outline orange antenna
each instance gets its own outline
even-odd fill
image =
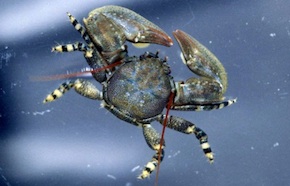
[[[102,71],[108,69],[112,68],[121,64],[121,61],[118,61],[114,63],[109,65],[105,66],[104,67],[91,70],[88,70],[80,72],[73,73],[67,74],[62,74],[47,76],[32,76],[31,75],[30,80],[35,81],[49,81],[63,79],[72,78],[70,77],[75,77],[89,73],[94,73]]]
[[[164,140],[164,136],[167,123],[169,112],[170,109],[173,103],[174,95],[174,94],[172,91],[170,94],[168,103],[166,107],[166,112],[165,119],[163,121],[163,126],[161,136],[160,142],[160,146],[158,152],[158,162],[155,181],[155,186],[159,185],[158,184],[158,179],[160,166],[161,156],[162,147]]]

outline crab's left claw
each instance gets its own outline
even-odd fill
[[[173,34],[179,44],[180,47],[182,51],[182,53],[181,57],[183,58],[184,62],[188,67],[188,68],[196,74],[202,77],[204,77],[215,80],[222,84],[223,90],[222,89],[223,94],[226,91],[227,87],[227,75],[225,70],[223,66],[216,56],[212,53],[204,46],[195,39],[186,33],[180,30],[175,30]]]
[[[102,14],[108,18],[114,21],[114,23],[120,25],[122,28],[127,40],[134,43],[153,43],[162,45],[170,47],[169,46],[173,45],[172,39],[160,28],[140,15],[128,9],[123,7],[110,5],[111,6],[105,6],[94,10],[89,13],[89,15],[95,15]]]

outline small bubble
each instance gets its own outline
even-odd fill
[[[261,21],[264,21],[265,19],[264,15],[261,19]]]
[[[134,172],[140,168],[140,165],[138,165],[130,170],[132,171],[130,172]]]
[[[112,179],[115,180],[116,180],[116,177],[112,175],[108,174],[107,177]]]
[[[277,141],[274,145],[273,143],[273,147],[278,147],[279,145],[279,143]]]
[[[133,184],[129,182],[127,182],[125,186],[132,186]]]

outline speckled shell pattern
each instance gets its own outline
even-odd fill
[[[151,58],[141,59],[138,57],[132,57],[127,59],[126,63],[115,71],[108,81],[107,87],[105,88],[104,97],[109,104],[113,105],[123,111],[128,115],[133,118],[140,120],[147,119],[155,116],[161,113],[165,107],[168,101],[169,96],[171,89],[170,80],[171,76],[167,74],[165,68],[168,68],[168,66],[164,64],[164,62],[158,58]]]

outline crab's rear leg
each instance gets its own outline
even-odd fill
[[[45,98],[43,102],[44,103],[51,102],[61,97],[65,93],[72,88],[74,88],[76,92],[85,97],[92,99],[101,100],[103,99],[102,92],[100,92],[91,82],[84,80],[80,79],[76,79],[78,80],[66,82],[62,84]]]
[[[182,118],[181,118],[174,116],[168,116],[169,118],[167,123],[167,127],[180,132],[187,134],[194,134],[199,141],[202,149],[205,155],[211,164],[214,160],[214,156],[212,151],[208,142],[208,138],[206,133],[201,129],[197,127],[192,123]],[[160,115],[157,120],[158,120],[162,125],[165,118],[165,115]]]
[[[164,156],[164,154],[165,142],[163,141],[161,149],[163,149],[159,152],[160,147],[160,143],[161,137],[153,127],[149,124],[144,124],[143,126],[142,124],[143,130],[143,134],[148,145],[153,151],[154,149],[156,153],[155,154],[152,158],[146,165],[142,172],[138,177],[140,179],[144,179],[150,176],[151,173],[155,170],[158,165],[158,158],[160,155],[160,161],[162,161]],[[160,153],[162,154],[159,154]]]

